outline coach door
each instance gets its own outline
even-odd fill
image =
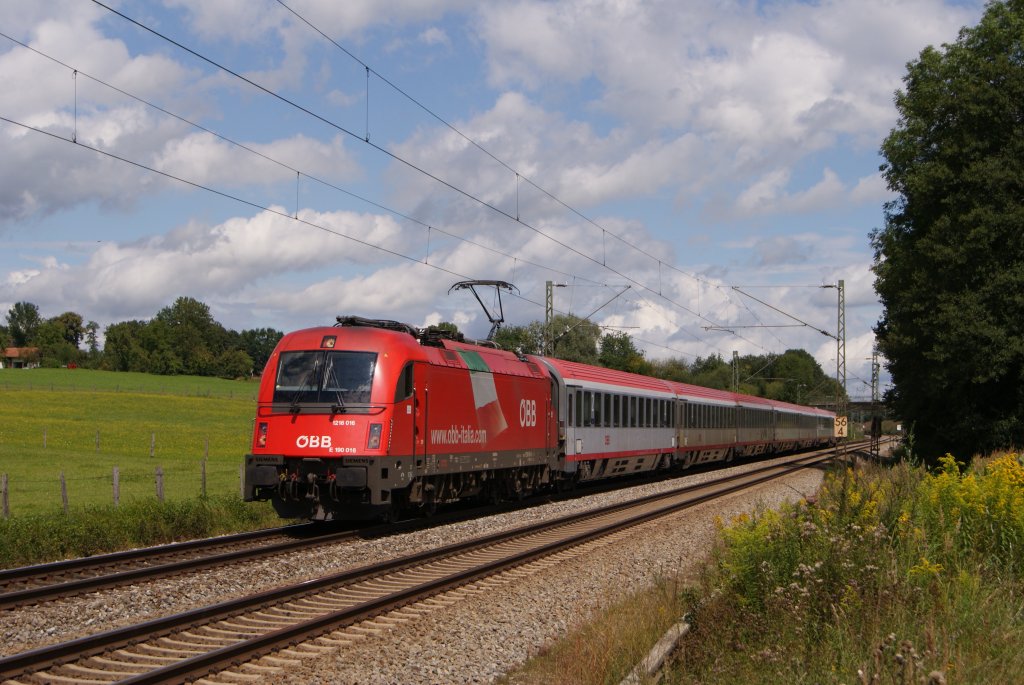
[[[395,387],[394,400],[393,422],[389,442],[390,446],[389,455],[397,457],[408,457],[412,460],[411,467],[415,467],[415,458],[423,451],[419,448],[416,421],[417,404],[415,364],[409,361],[402,370]]]
[[[687,426],[688,416],[688,404],[686,400],[680,400],[675,402],[676,420],[676,442],[677,450],[685,452],[685,448],[688,444]]]
[[[567,386],[567,395],[565,430],[565,449],[567,458],[582,452],[581,438],[577,438],[578,428],[581,424],[582,408],[580,404],[582,392],[578,386]]]
[[[426,387],[426,374],[427,368],[424,364],[409,362],[404,367],[396,385],[394,401],[393,424],[389,454],[400,459],[407,457],[410,461],[409,466],[414,476],[423,474],[426,467],[427,437],[426,425],[428,408],[428,395]]]

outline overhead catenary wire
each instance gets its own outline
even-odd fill
[[[179,48],[212,66],[248,84],[266,94],[367,145],[399,163],[431,179],[458,194],[540,235],[589,262],[602,267],[642,289],[657,295],[674,306],[691,314],[701,320],[714,323],[711,319],[675,300],[660,294],[653,288],[583,252],[489,202],[445,180],[421,167],[339,124],[250,79],[152,28],[97,0],[92,0],[93,3],[120,17],[143,30]],[[767,351],[761,344],[737,334],[738,338],[760,349]],[[560,205],[565,203],[552,196]],[[722,286],[708,283],[717,289]],[[579,212],[567,206],[574,214]]]
[[[664,262],[660,258],[614,233],[546,189],[496,155],[393,82],[327,34],[303,15],[282,0],[275,1],[299,20],[365,69],[368,74],[372,74],[437,121],[485,155],[514,175],[516,180],[516,219],[519,220],[518,201],[518,189],[520,181],[527,183],[538,191],[587,223],[602,231],[602,239],[607,235],[616,239],[643,255],[657,262],[660,269],[663,265],[696,281],[717,287],[711,282]]]
[[[306,171],[301,170],[266,154],[250,146],[224,135],[99,78],[72,66],[1,31],[0,36],[20,46],[73,72],[164,114],[238,148],[283,168],[299,177],[303,177],[409,222],[428,229],[428,250],[429,248],[429,231],[435,231],[453,239],[513,260],[566,277],[571,276],[604,287],[602,283],[543,264],[520,257],[445,230],[406,213],[346,189]],[[77,142],[77,130],[69,142]]]
[[[518,217],[518,210],[515,217],[492,205],[448,183],[442,179],[411,164],[377,145],[369,144],[374,148],[394,159],[422,173],[436,181],[443,184],[468,198],[480,203],[480,204],[500,213],[505,216],[549,239],[583,257],[593,263],[598,264],[626,280],[637,286],[639,290],[644,290],[657,296],[674,307],[693,315],[705,321],[712,321],[709,318],[670,298],[663,295],[660,280],[660,271],[662,266],[666,266],[684,275],[691,276],[684,271],[678,269],[671,265],[658,260],[659,268],[659,284],[657,289],[649,287],[624,273],[611,267],[608,267],[604,259],[600,260],[585,254],[555,239],[529,224]],[[443,234],[455,239],[505,257],[511,259],[515,263],[521,261],[525,264],[529,264],[534,267],[549,270],[553,272],[567,277],[572,275],[574,281],[578,278],[582,280],[592,280],[585,277],[559,270],[536,262],[532,262],[523,258],[468,239],[458,235],[451,233],[404,213],[348,191],[340,187],[305,173],[297,169],[292,169],[296,175],[297,179],[301,176],[305,176],[308,178],[340,192],[344,193],[354,198],[400,217],[411,222],[418,224],[430,230],[436,230]],[[210,130],[177,116],[170,112],[150,103],[146,103],[169,115],[180,119],[209,133],[233,144],[238,145],[242,148],[254,154],[256,154],[275,163],[282,163],[263,154],[256,150],[235,142]],[[236,197],[228,193],[224,193],[195,183],[183,178],[177,178],[177,180],[202,189],[248,204],[251,206],[263,209],[269,209],[260,203],[250,202],[241,198]],[[419,258],[415,259],[407,255],[372,244],[365,241],[361,241],[351,236],[335,232],[342,237],[355,240],[363,244],[403,258],[424,263]],[[276,97],[281,97],[262,87],[250,80],[209,60],[205,60],[229,73]],[[133,164],[142,168],[147,168],[157,173],[163,173],[155,169],[134,162],[125,158],[121,158],[116,155],[110,155],[104,151],[97,148],[89,148],[99,152],[122,160],[121,161]],[[171,42],[201,59],[207,59],[197,53],[157,33],[148,28],[143,26],[143,27],[162,38]],[[635,248],[635,246],[613,233],[609,232],[605,229],[597,224],[589,221],[603,232],[620,241]],[[289,104],[297,107],[308,114],[328,123],[327,120],[285,98],[283,100]],[[722,285],[713,283],[704,279],[697,278],[698,282],[708,285],[722,292]],[[334,124],[330,124],[347,134],[361,140],[363,138]],[[737,335],[737,337],[763,350],[766,348],[742,336]],[[104,84],[140,101],[145,102],[145,101],[108,84]],[[119,12],[112,10],[101,2],[93,2],[123,17],[124,15]],[[323,227],[307,221],[302,222],[323,230],[330,230]],[[709,345],[707,341],[694,336],[696,340],[702,342],[702,344]],[[492,155],[474,142],[467,138],[487,154],[493,157]],[[519,298],[539,306],[539,303],[535,302],[526,298]],[[533,182],[523,177],[523,181],[537,187]],[[12,120],[6,119],[9,122],[21,125],[20,122],[16,122]],[[441,270],[454,274],[455,272],[442,268]],[[127,19],[138,25],[142,26],[141,24],[125,17]],[[34,129],[42,133],[50,133],[39,129]],[[657,259],[652,254],[644,253],[648,256]],[[551,197],[564,205],[559,199],[552,196]],[[293,219],[288,213],[282,215]],[[77,128],[74,134],[74,138],[77,138]],[[164,174],[171,178],[176,178],[168,174]],[[576,211],[566,205],[567,208],[575,212]],[[77,91],[76,93],[76,110],[77,108]],[[78,143],[74,139],[69,142]],[[298,210],[298,206],[296,206],[296,217]],[[727,296],[731,299],[727,291],[725,291]],[[453,128],[460,135],[464,135]],[[90,77],[99,82],[103,83],[97,79]],[[459,274],[460,278],[465,275]],[[19,44],[28,47],[23,44],[19,42]],[[582,218],[587,219],[581,214]],[[750,311],[749,306],[746,310]],[[710,345],[712,348],[717,346]],[[544,190],[538,187],[542,191]],[[591,281],[597,283],[597,281]]]
[[[399,258],[445,273],[463,280],[470,280],[469,276],[438,265],[425,263],[418,258],[364,240],[311,221],[292,215],[287,212],[243,198],[167,172],[76,140],[0,115],[0,121],[58,140],[130,165],[221,197],[277,216],[287,220],[296,222],[386,253]],[[536,306],[543,307],[542,303],[512,292],[512,296]]]

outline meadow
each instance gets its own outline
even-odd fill
[[[0,518],[0,564],[3,568],[284,524],[267,503],[242,503],[240,496],[239,468],[250,443],[258,382],[180,376],[174,377],[74,369],[0,370],[0,473],[8,477],[9,518]],[[157,500],[155,474],[158,467],[163,471],[164,501]],[[119,503],[113,504],[113,468],[119,468]],[[69,507],[65,513],[60,484],[60,473],[64,473]],[[206,493],[203,497],[202,464],[206,461]]]
[[[257,383],[193,377],[171,377],[74,369],[0,370],[0,473],[8,474],[10,515],[36,514],[62,508],[59,474],[64,473],[70,508],[113,503],[113,467],[120,469],[120,502],[156,497],[155,473],[158,466],[164,471],[164,492],[167,499],[194,497],[201,493],[203,460],[207,462],[207,494],[239,494],[239,466],[250,442]]]

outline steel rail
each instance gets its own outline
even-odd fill
[[[185,573],[221,564],[261,558],[321,545],[336,543],[356,536],[369,537],[403,532],[536,505],[538,500],[504,503],[475,509],[467,513],[449,512],[433,517],[429,521],[409,520],[338,533],[317,533],[318,524],[302,524],[170,544],[22,567],[0,571],[0,586],[35,583],[22,589],[0,592],[0,611],[129,584],[134,582]],[[225,547],[272,537],[277,535],[309,536],[258,547],[238,549],[220,553],[162,562],[156,561],[162,557],[172,557],[218,547]],[[624,482],[593,482],[586,490],[539,497],[538,502],[559,501],[620,488]],[[46,582],[45,578],[84,572],[95,572],[89,576]],[[104,572],[105,568],[135,562],[147,564],[119,571]],[[643,482],[663,479],[644,477]]]
[[[294,586],[274,589],[171,616],[30,651],[0,659],[0,680],[29,674],[79,658],[83,659],[114,649],[166,636],[183,628],[192,628],[269,606],[281,601],[314,595],[331,586],[345,585],[471,550],[493,545],[518,537],[631,508],[719,485],[726,487],[704,496],[702,500],[754,485],[799,469],[831,458],[832,450],[822,450],[787,462],[739,474],[733,474],[707,483],[690,485],[668,492],[580,513],[559,520],[533,524],[510,531],[474,539],[301,583]],[[234,645],[213,651],[219,656],[198,657],[194,659],[219,659],[241,647]],[[331,618],[315,619],[313,624],[338,626],[339,616],[331,613]],[[271,643],[270,637],[254,638],[259,650]],[[693,506],[696,501],[675,505],[675,509]],[[293,627],[274,632],[283,634],[298,629]],[[645,514],[644,520],[667,512]],[[772,475],[757,477],[757,474],[770,471]],[[238,655],[229,658],[237,661]]]
[[[77,558],[0,570],[0,583],[7,583],[25,578],[67,572],[99,565],[109,565],[122,562],[143,559],[149,556],[164,554],[171,555],[201,549],[212,546],[242,542],[280,535],[311,530],[310,524],[291,524],[285,526],[214,537],[140,548]]]
[[[162,685],[211,674],[238,664],[374,617],[461,586],[617,532],[780,477],[800,468],[805,468],[833,459],[832,453],[808,458],[812,463],[789,468],[785,465],[773,465],[763,470],[777,472],[733,485],[630,517],[596,529],[577,534],[485,564],[446,576],[379,598],[244,641],[119,681],[121,685]],[[560,520],[556,525],[563,526],[567,522]],[[699,490],[711,487],[706,483]]]
[[[32,587],[0,594],[0,609],[7,609],[102,589],[130,584],[136,581],[173,575],[242,560],[256,559],[339,542],[356,537],[357,531],[345,531],[304,539],[294,539],[263,546],[240,549],[197,557],[161,563],[104,574]]]

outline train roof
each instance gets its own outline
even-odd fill
[[[834,417],[835,413],[831,411],[821,408],[795,404],[778,400],[769,400],[776,408],[780,410],[822,416]]]
[[[542,358],[548,363],[568,382],[579,381],[637,390],[643,390],[667,393],[674,393],[674,389],[670,382],[660,379],[627,372],[549,357]]]
[[[574,381],[611,388],[658,393],[716,404],[833,417],[834,412],[823,409],[651,377],[633,373],[549,357],[525,356],[477,342],[451,338],[445,334],[393,321],[364,319],[357,317],[338,317],[338,324],[298,330],[285,335],[279,346],[294,349],[299,348],[314,349],[323,347],[328,336],[342,336],[357,330],[359,336],[378,347],[404,348],[411,358],[438,365],[511,375],[539,378],[548,376],[547,363],[570,384]]]
[[[575,381],[615,388],[652,391],[672,394],[693,401],[699,401],[728,406],[737,406],[766,410],[773,410],[825,416],[834,415],[824,410],[770,399],[673,381],[669,381],[622,371],[547,357],[543,359],[552,366],[569,384]]]

